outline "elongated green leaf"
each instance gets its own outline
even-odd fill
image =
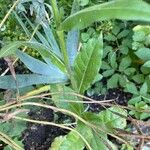
[[[76,28],[81,29],[86,27],[92,23],[96,21],[112,19],[131,20],[137,20],[150,22],[150,5],[145,2],[141,0],[116,0],[102,4],[93,6],[92,7],[86,8],[70,16],[63,22],[60,28],[60,29],[68,31],[69,30],[73,28]]]
[[[27,28],[25,24],[24,22],[23,24],[23,22],[16,12],[14,10],[13,13],[15,16],[17,20],[26,34],[29,38],[31,37],[31,33],[30,32]]]
[[[62,55],[61,55],[59,47],[56,40],[50,27],[48,24],[46,24],[42,25],[43,28],[48,41],[54,52],[56,54],[60,57],[62,57]]]
[[[38,31],[36,31],[36,36],[37,34],[38,39],[35,39],[38,41],[41,40],[39,41],[48,47],[51,47],[49,48],[54,50],[52,51],[60,57],[62,57],[60,51],[59,47],[56,41],[52,31],[50,27],[47,23],[43,23],[42,25],[45,35],[46,36],[41,35],[43,34]],[[35,27],[35,26],[26,16],[25,14],[24,16],[29,24],[34,31]]]
[[[15,53],[19,47],[24,46],[26,46],[34,49],[38,51],[44,59],[46,58],[50,59],[51,62],[55,65],[62,71],[65,73],[66,73],[66,69],[64,64],[61,59],[52,52],[49,48],[42,44],[37,42],[16,41],[17,42],[13,42],[3,47],[0,52],[0,58],[5,57],[10,55],[15,54]]]
[[[48,76],[33,74],[27,74],[23,75],[16,75],[17,82],[18,86],[18,88],[20,88],[32,85],[43,84],[51,84],[62,83],[66,83],[68,79],[66,77],[62,76],[63,77],[55,76]],[[16,89],[16,83],[14,79],[11,75],[8,75],[0,77],[0,89]]]
[[[79,40],[79,31],[77,30],[73,30],[69,32],[67,36],[67,50],[69,57],[69,61],[71,65],[73,65],[76,57],[77,55],[78,46]]]
[[[69,32],[68,33],[66,42],[67,46],[67,50],[69,58],[69,59],[71,66],[74,64],[74,61],[77,55],[78,46],[79,42],[79,30],[74,30],[74,29]],[[72,14],[78,11],[79,9],[79,2],[76,0],[74,0],[72,8],[72,10],[71,14]]]
[[[74,72],[74,77],[77,83],[78,92],[82,94],[84,93],[84,91],[88,89],[88,88],[95,78],[96,74],[97,75],[101,65],[102,51],[103,44],[102,43],[102,38],[98,38],[100,39],[92,39],[86,44],[78,55],[75,61]]]
[[[62,72],[57,68],[52,65],[48,64],[45,63],[37,59],[36,59],[21,51],[17,51],[17,53],[16,53],[18,57],[26,66],[29,69],[34,73],[40,74],[42,75],[57,76],[65,76],[63,72]]]
[[[37,35],[38,39],[33,38],[33,42],[34,41],[36,42],[40,40],[41,43],[48,47],[50,47],[49,43],[48,42],[46,38],[37,30],[35,34]],[[24,16],[26,20],[32,29],[34,31],[36,27],[28,18],[24,13]],[[30,37],[31,37],[31,36],[30,35]],[[52,48],[50,48],[50,49],[51,49]]]

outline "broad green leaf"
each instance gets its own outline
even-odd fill
[[[130,105],[133,104],[133,106],[136,102],[137,103],[141,101],[141,96],[136,96],[138,97],[134,97],[128,101],[129,106]]]
[[[40,53],[43,58],[49,58],[51,62],[55,65],[62,71],[66,73],[66,69],[64,64],[61,59],[52,52],[49,48],[49,47],[46,46],[42,44],[37,42],[23,41],[15,41],[17,42],[12,42],[9,44],[3,47],[0,51],[0,58],[5,57],[10,55],[15,54],[15,53],[19,47],[24,46],[26,46],[32,48],[36,50]]]
[[[78,92],[82,94],[89,88],[90,84],[92,84],[93,80],[94,80],[96,75],[97,75],[101,65],[102,51],[103,45],[102,40],[102,36],[101,38],[95,39],[91,39],[82,49],[78,55],[75,61],[74,70],[74,77],[76,81],[78,90]]]
[[[138,57],[144,61],[149,61],[150,59],[150,48],[149,48],[143,47],[145,48],[141,48],[137,51],[135,53]]]
[[[144,96],[147,94],[148,90],[148,86],[146,82],[144,82],[140,89],[140,93],[143,97]]]
[[[48,150],[60,150],[60,146],[65,139],[66,141],[66,136],[58,136],[60,137],[56,137],[51,145],[51,148]]]
[[[93,132],[91,128],[80,122],[78,122],[77,125],[78,126],[74,129],[77,131],[83,136],[90,146],[92,150],[108,150],[105,145],[101,140],[101,138],[103,139],[107,140],[107,136],[103,135],[105,134],[100,134],[98,131],[97,133]],[[85,146],[86,146],[88,150],[88,148],[80,137],[80,136],[72,132],[70,132],[67,136],[67,140],[65,141],[63,141],[62,146],[60,150],[83,150]],[[99,136],[101,137],[100,139]]]
[[[45,63],[37,59],[36,59],[21,51],[17,51],[17,53],[16,53],[18,57],[26,66],[26,67],[34,73],[40,74],[43,75],[56,76],[60,76],[64,75],[65,76],[60,70],[52,65],[48,64]]]
[[[146,75],[150,74],[150,68],[141,66],[141,68],[140,69],[143,74]]]
[[[130,30],[124,30],[117,35],[117,39],[120,39],[125,37],[129,34]]]
[[[116,1],[112,1],[86,8],[68,17],[61,25],[60,29],[66,30],[67,31],[73,28],[77,28],[80,29],[84,28],[88,26],[92,23],[96,21],[99,21],[111,19],[132,20],[137,20],[150,22],[150,5],[145,2],[141,0],[114,0]]]
[[[128,75],[126,76],[134,75],[134,74],[136,71],[136,69],[134,68],[128,68],[124,70],[124,74]]]
[[[131,59],[128,55],[127,57],[124,57],[121,61],[120,65],[119,66],[119,71],[123,72],[124,70],[128,68],[131,64]]]
[[[111,69],[111,68],[107,62],[103,61],[102,62],[101,69],[107,70]],[[104,50],[105,52],[105,49]]]
[[[119,85],[122,87],[126,87],[126,85],[127,81],[126,76],[120,74],[119,77]]]
[[[133,35],[133,41],[135,41],[135,42],[142,42],[145,41],[146,36],[145,33],[143,31],[138,31],[134,33],[134,35]],[[138,43],[137,43],[138,44]],[[138,46],[138,45],[137,46]],[[140,45],[139,45],[140,46]]]
[[[145,62],[143,66],[144,67],[150,68],[150,60],[146,62]],[[149,59],[150,59],[150,58],[149,57]]]
[[[107,129],[111,128],[114,129],[112,128],[117,128],[124,129],[125,128],[127,124],[126,119],[118,115],[113,113],[114,112],[119,113],[121,115],[127,116],[127,114],[126,110],[123,109],[116,106],[117,107],[113,107],[106,109],[108,110],[105,110],[99,113],[99,117],[100,117],[102,122],[109,128]]]
[[[111,70],[107,70],[102,73],[102,74],[104,77],[108,77],[114,74],[115,70],[113,69],[109,69]]]
[[[113,42],[117,40],[115,35],[109,33],[109,34],[104,37],[105,40],[109,41],[113,41]]]
[[[133,94],[138,95],[139,93],[135,84],[131,82],[129,83],[127,83],[126,87],[128,92],[132,93]]]
[[[64,76],[48,76],[33,74],[25,74],[23,75],[16,75],[17,82],[18,86],[18,88],[20,88],[32,85],[43,84],[49,84],[64,83],[68,82],[68,79]],[[0,89],[15,89],[17,88],[16,83],[14,79],[11,75],[7,75],[5,76],[1,76],[0,79]]]
[[[101,80],[103,77],[101,74],[97,74],[95,77],[95,79],[94,79],[92,84],[93,84]]]
[[[89,1],[90,0],[80,0],[80,6],[84,6],[83,7],[87,5],[88,5]]]
[[[147,35],[149,35],[150,33],[150,26],[148,25],[138,25],[133,28],[133,29],[135,32],[142,31]]]
[[[65,137],[65,138],[60,145],[58,150],[83,150],[85,146],[85,143],[84,142],[78,134],[72,131]]]
[[[52,99],[55,105],[59,108],[61,108],[66,109],[75,113],[79,115],[83,112],[83,105],[84,104],[75,102],[81,100],[76,96],[70,94],[75,92],[70,88],[65,86],[60,85],[56,84],[58,85],[51,85],[51,92],[59,92],[61,93],[52,96]],[[70,101],[75,101],[73,102],[69,102]],[[68,102],[64,102],[65,101],[66,101]]]
[[[110,141],[106,138],[105,139],[103,135],[99,135],[95,132],[93,130],[93,137],[91,142],[91,146],[93,149],[94,150],[107,150],[111,149],[114,150],[118,150],[116,146]],[[105,141],[107,143],[107,147],[105,143]]]
[[[110,88],[116,88],[118,86],[119,78],[119,74],[115,74],[111,76],[111,77],[107,82],[107,86],[108,90]]]
[[[104,133],[107,132],[111,132],[110,128],[107,127],[107,123],[105,126],[105,120],[104,122],[100,115],[101,114],[97,114],[89,112],[85,112],[82,117],[87,121],[97,127],[97,129],[99,128],[100,130],[96,130],[96,132],[91,129],[91,132],[93,136],[88,138],[87,139],[87,140],[90,144],[90,146],[91,146],[93,150],[106,150],[110,149],[107,147],[106,148],[105,142],[107,142],[110,148],[111,147],[111,149],[116,150],[116,149],[113,144],[109,141],[107,137],[107,133]],[[80,132],[82,133],[82,129]],[[80,125],[82,125],[81,122]],[[84,135],[86,137],[88,136]],[[104,132],[102,131],[106,131],[105,132]],[[89,132],[90,134],[90,131]]]
[[[140,84],[144,82],[144,75],[142,74],[137,74],[132,77],[132,78],[136,83]]]

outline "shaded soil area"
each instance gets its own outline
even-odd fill
[[[7,66],[7,62],[2,59],[0,59],[0,74],[2,74],[5,70]]]
[[[124,92],[123,89],[119,88],[115,88],[113,89],[109,89],[106,94],[107,95],[94,95],[89,98],[91,98],[98,101],[107,100],[115,100],[113,101],[117,104],[126,106],[129,99],[131,99],[132,95],[131,93]],[[100,104],[89,104],[89,109],[87,110],[94,112],[99,112],[103,109],[101,105],[100,107]]]
[[[59,136],[60,135],[64,135],[68,132],[60,128],[48,125],[44,125],[31,123],[28,123],[28,128],[24,131],[23,135],[23,139],[24,149],[27,150],[48,150],[55,137]],[[36,111],[31,111],[29,114],[30,118],[36,120],[52,122],[54,121],[54,115],[52,110],[48,109],[41,109],[41,110],[34,112]]]
[[[27,150],[48,150],[55,137],[67,134],[68,132],[60,128],[52,126],[35,124],[31,123],[28,123],[28,127],[25,131],[23,136],[24,140],[23,139],[24,149]],[[118,89],[110,89],[106,95],[102,95],[98,96],[99,95],[94,95],[90,98],[96,99],[94,100],[115,99],[115,102],[122,105],[127,105],[127,101],[131,98],[132,95],[128,93],[125,93],[122,89]],[[50,121],[48,122],[54,121],[54,115],[52,110],[48,109],[41,109],[40,111],[32,112],[32,110],[29,114],[30,118],[33,119],[37,120]],[[89,107],[88,111],[97,112],[101,111],[102,109],[102,107],[98,104],[90,104]],[[59,114],[57,119],[58,121],[58,123],[62,123],[62,121],[66,120],[69,118],[62,114]]]

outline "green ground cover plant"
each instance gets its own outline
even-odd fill
[[[114,105],[98,113],[94,113],[86,111],[88,105],[83,105],[83,94],[96,82],[103,78],[108,78],[106,89],[114,88],[120,86],[126,91],[132,93],[133,97],[129,102],[131,110],[129,115],[133,115],[138,119],[145,119],[149,117],[148,113],[137,111],[142,110],[149,109],[149,59],[149,26],[136,26],[130,36],[130,29],[125,29],[125,23],[112,27],[110,19],[129,20],[146,22],[148,24],[150,21],[150,5],[144,1],[138,0],[117,0],[91,6],[80,10],[81,7],[90,5],[90,1],[82,1],[74,0],[70,17],[62,15],[56,0],[52,0],[48,6],[52,6],[53,20],[52,26],[46,19],[35,24],[24,14],[26,22],[30,28],[30,31],[27,26],[15,12],[14,13],[16,18],[22,27],[27,36],[31,40],[23,41],[17,41],[11,42],[2,47],[0,51],[0,58],[14,55],[19,58],[33,74],[17,74],[0,76],[0,88],[17,90],[17,101],[12,104],[7,103],[0,106],[0,110],[4,115],[4,111],[10,110],[9,114],[14,114],[8,120],[12,118],[21,121],[35,122],[41,124],[47,124],[61,127],[70,131],[67,135],[56,138],[52,144],[50,149],[66,150],[68,149],[81,150],[85,148],[91,150],[117,149],[116,145],[107,137],[111,136],[123,142],[130,147],[126,139],[118,133],[127,127],[127,118],[128,114],[126,110]],[[27,117],[18,116],[15,113],[17,108],[20,107],[20,111],[28,106],[33,106],[49,108],[55,111],[61,112],[75,118],[75,127],[72,128],[64,124],[57,124],[52,122],[36,121],[32,120]],[[48,104],[44,104],[39,101],[34,102],[29,100],[34,96],[50,90],[51,100],[55,106]],[[16,143],[14,137],[19,135],[12,133],[14,141],[7,137],[11,132],[0,133],[0,139],[13,148],[18,150],[23,148]],[[81,31],[93,23],[100,21],[110,27],[103,33],[103,24],[98,29],[96,34],[92,35],[92,28],[86,32]],[[39,84],[48,84],[37,90],[33,90],[21,96],[20,89],[33,85]],[[24,46],[35,50],[41,55],[42,59],[37,59],[21,50]],[[116,43],[116,50],[113,46],[105,45],[107,43],[111,44]],[[82,44],[81,48],[78,47],[80,40],[80,31]],[[8,126],[6,121],[3,117],[4,122],[4,126]],[[139,84],[140,88],[135,85],[135,81]],[[136,71],[139,66],[141,71]],[[99,103],[104,107],[104,103]],[[133,36],[133,44],[131,41]],[[1,129],[3,130],[7,131],[7,129]]]

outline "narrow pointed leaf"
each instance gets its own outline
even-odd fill
[[[67,41],[67,51],[69,56],[69,60],[71,67],[74,63],[74,61],[77,55],[78,46],[79,42],[79,30],[73,30],[75,29],[71,30],[72,31],[68,32],[66,43]],[[74,0],[72,8],[72,12],[71,12],[72,14],[78,11],[79,9],[79,2],[75,0]]]
[[[60,70],[49,64],[47,64],[39,60],[34,58],[27,54],[23,52],[18,50],[16,54],[17,54],[18,58],[26,65],[26,67],[34,73],[40,74],[43,75],[56,76],[60,76],[64,75],[65,76]]]
[[[90,85],[94,80],[97,75],[101,65],[102,51],[103,44],[102,43],[102,36],[101,38],[95,39],[91,39],[85,46],[78,55],[75,61],[74,72],[74,77],[77,83],[78,92],[82,94],[83,94],[85,90],[87,90]]]
[[[9,44],[3,47],[0,51],[0,58],[8,56],[16,53],[17,49],[22,46],[26,46],[34,49],[38,51],[44,59],[47,58],[49,58],[51,62],[55,65],[62,71],[65,73],[66,73],[66,69],[64,64],[61,59],[54,54],[49,48],[42,44],[37,42],[30,42],[26,41],[28,42],[22,41],[15,41],[17,42],[12,42]]]
[[[48,41],[54,52],[56,54],[60,57],[62,57],[60,51],[59,47],[56,41],[52,31],[49,25],[47,24],[42,25],[43,28]]]
[[[79,42],[79,31],[77,30],[73,30],[69,32],[67,36],[67,50],[69,57],[69,61],[72,66],[74,63],[74,61],[77,55],[78,46]]]
[[[25,24],[24,22],[23,24],[23,22],[16,12],[14,10],[13,13],[15,16],[17,20],[26,34],[28,37],[31,37],[31,33],[30,32],[27,28]]]
[[[35,40],[38,41],[40,40],[41,43],[48,47],[50,47],[50,46],[46,38],[38,31],[37,30],[35,34],[37,35],[38,39]],[[32,29],[34,31],[36,27],[27,17],[24,13],[24,16]]]
[[[22,88],[28,86],[40,84],[51,84],[62,83],[66,83],[68,79],[66,77],[52,76],[48,76],[33,74],[27,74],[23,75],[16,75],[17,85],[18,83],[18,88]],[[0,89],[16,89],[16,83],[14,79],[11,75],[7,75],[5,76],[1,76],[0,79]]]
[[[62,24],[60,28],[62,30],[63,30],[67,31],[73,29],[71,28],[76,28],[80,29],[84,28],[88,26],[92,23],[96,21],[99,21],[111,19],[132,20],[138,20],[143,21],[150,22],[150,5],[145,2],[141,0],[116,0],[112,1],[86,8],[68,17]]]

